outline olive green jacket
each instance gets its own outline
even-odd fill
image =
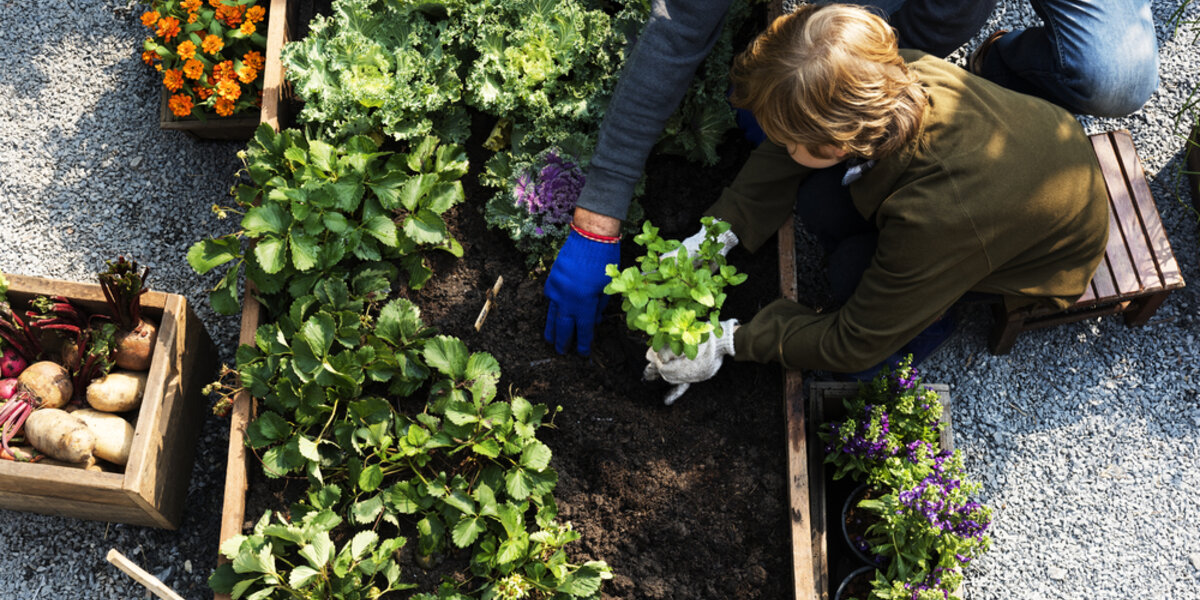
[[[1106,188],[1087,135],[1070,113],[1041,99],[1004,89],[942,60],[907,49],[902,54],[929,94],[929,105],[919,132],[909,144],[876,164],[848,188],[856,209],[879,228],[877,251],[851,298],[836,311],[821,313],[791,301],[777,299],[735,332],[735,359],[780,362],[788,369],[806,368],[853,372],[878,364],[938,318],[968,290],[1003,295],[1010,308],[1038,302],[1066,308],[1083,293],[1105,250],[1109,219]],[[797,187],[810,170],[792,161],[783,147],[767,142],[753,153],[737,177],[707,213],[728,221],[744,246],[755,252],[792,214]]]

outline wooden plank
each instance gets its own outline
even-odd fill
[[[814,558],[815,538],[818,534],[811,520],[806,421],[803,394],[803,378],[799,371],[787,370],[783,373],[785,420],[788,438],[788,472],[794,594],[796,600],[808,600],[821,589],[828,586],[818,581]],[[796,269],[794,220],[790,216],[777,232],[781,296],[792,301],[798,301],[798,286]]]
[[[1113,144],[1121,161],[1122,168],[1134,200],[1134,204],[1141,223],[1141,229],[1148,241],[1149,249],[1152,255],[1145,260],[1152,261],[1163,288],[1183,287],[1183,279],[1169,242],[1146,177],[1130,135],[1126,129],[1111,133]]]
[[[1097,295],[1100,300],[1125,294],[1135,294],[1144,288],[1130,248],[1138,248],[1140,233],[1130,238],[1130,232],[1121,226],[1131,220],[1137,221],[1129,191],[1126,185],[1118,156],[1108,136],[1101,134],[1090,137],[1107,187],[1110,205],[1109,216],[1109,232],[1105,256],[1113,284],[1110,290],[1102,277],[1097,276]]]
[[[280,128],[281,117],[284,107],[284,91],[285,79],[281,56],[282,48],[288,39],[288,0],[271,0],[270,4],[265,62],[264,66],[263,99],[259,122],[270,124],[277,132]]]

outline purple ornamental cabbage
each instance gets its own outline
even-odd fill
[[[570,222],[575,204],[582,190],[585,179],[582,169],[575,163],[565,159],[552,150],[544,155],[544,165],[535,176],[528,170],[517,177],[514,187],[514,194],[518,205],[523,207],[532,215],[539,217],[542,224],[559,225]]]

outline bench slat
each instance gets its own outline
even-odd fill
[[[1149,258],[1153,263],[1159,283],[1162,287],[1177,287],[1182,285],[1183,279],[1170,246],[1158,211],[1130,135],[1127,131],[1121,130],[1110,133],[1123,167],[1129,187],[1136,202],[1135,207],[1140,217],[1141,227],[1148,241],[1148,251],[1152,254]]]
[[[1145,277],[1150,276],[1150,282],[1158,279],[1148,247],[1137,223],[1138,219],[1129,190],[1125,183],[1120,159],[1108,134],[1090,136],[1107,187],[1110,208],[1109,213],[1110,220],[1108,241],[1105,256],[1109,265],[1115,289],[1112,294],[1100,293],[1101,299],[1124,294],[1135,294],[1144,289]],[[1132,221],[1134,227],[1127,226]],[[1150,259],[1150,263],[1146,265],[1146,259]]]

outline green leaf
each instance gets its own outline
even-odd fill
[[[361,524],[369,523],[377,518],[384,508],[384,502],[381,494],[377,494],[365,500],[354,504],[351,508],[351,517],[354,522]]]
[[[539,441],[535,441],[525,447],[520,458],[520,465],[534,471],[542,471],[548,466],[552,453],[549,447]]]
[[[486,530],[486,525],[483,517],[477,516],[469,516],[462,519],[454,526],[452,533],[452,540],[455,545],[460,548],[466,548],[476,540],[479,534]]]
[[[486,457],[494,459],[499,457],[501,449],[498,442],[495,439],[489,438],[473,445],[472,450],[476,453]]]
[[[211,238],[198,241],[190,247],[187,254],[187,260],[190,266],[199,274],[206,274],[214,268],[238,257],[241,243],[235,238]]]
[[[383,481],[383,471],[379,464],[372,464],[363,469],[358,478],[358,486],[364,492],[372,492],[376,490]]]
[[[439,215],[427,209],[422,209],[409,215],[403,225],[404,234],[419,244],[437,244],[443,241],[447,234],[446,224]]]
[[[209,295],[209,302],[214,311],[223,315],[231,315],[239,313],[241,309],[238,293],[238,281],[239,269],[235,267],[228,270],[226,274]]]
[[[311,140],[309,143],[309,155],[312,165],[325,172],[331,172],[335,170],[335,161],[336,149],[331,145],[325,142],[318,140]]]
[[[330,211],[322,214],[322,221],[325,227],[332,233],[339,234],[345,233],[350,227],[349,221],[343,213]]]
[[[308,460],[315,463],[319,463],[321,459],[318,448],[318,442],[305,436],[298,436],[298,450],[301,455]]]
[[[255,257],[265,273],[270,274],[277,274],[287,266],[287,246],[283,238],[271,236],[260,239],[254,246]]]
[[[436,369],[443,374],[454,379],[461,379],[465,374],[468,357],[468,351],[464,343],[459,339],[443,335],[439,335],[425,343],[423,357],[428,365]]]
[[[293,263],[296,269],[303,272],[311,269],[316,265],[318,256],[320,251],[316,240],[310,236],[302,234],[292,234],[290,238]]]
[[[283,440],[292,433],[292,425],[276,412],[264,412],[247,427],[246,431],[248,444],[253,448],[260,448]]]
[[[532,482],[529,472],[524,468],[519,467],[509,471],[505,477],[506,490],[511,497],[517,500],[523,500],[529,497],[532,489]]]
[[[291,222],[291,218],[284,208],[274,203],[269,203],[249,208],[242,220],[241,226],[250,234],[257,237],[267,234],[273,234],[282,236],[286,234]]]
[[[379,538],[378,534],[374,531],[370,530],[363,530],[355,534],[350,543],[350,548],[351,556],[356,560],[360,559],[374,546],[378,544]]]
[[[399,245],[399,234],[395,223],[390,218],[380,215],[371,218],[363,222],[361,226],[365,231],[380,242],[389,247],[394,248]]]
[[[292,570],[288,577],[289,586],[293,588],[303,588],[319,576],[320,572],[312,567],[305,565],[299,565]]]
[[[448,420],[456,425],[460,426],[478,422],[479,418],[476,407],[470,403],[462,402],[450,402],[445,409],[445,415]]]
[[[329,535],[328,531],[321,531],[314,535],[311,543],[304,546],[300,549],[299,553],[308,563],[312,567],[318,570],[322,570],[334,556],[335,549]]]

